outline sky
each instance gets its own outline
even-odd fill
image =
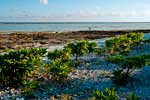
[[[0,0],[0,22],[150,22],[150,0]]]

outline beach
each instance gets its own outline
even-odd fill
[[[61,83],[55,83],[54,81],[45,79],[46,78],[42,75],[44,68],[43,70],[41,66],[41,70],[39,72],[36,77],[38,77],[37,79],[41,82],[39,87],[38,88],[32,95],[34,99],[49,99],[50,96],[54,96],[57,98],[61,98],[62,95],[68,95],[75,100],[85,100],[91,97],[92,97],[92,92],[97,90],[98,89],[103,91],[107,88],[117,87],[116,88],[117,88],[117,92],[120,99],[126,100],[124,97],[130,93],[133,92],[137,95],[141,97],[142,100],[150,99],[149,94],[150,94],[149,87],[150,82],[149,79],[149,70],[150,70],[149,66],[145,66],[145,67],[141,69],[137,69],[131,73],[132,78],[127,82],[125,86],[120,86],[118,87],[115,85],[111,79],[113,76],[112,72],[120,67],[117,66],[117,65],[109,63],[106,61],[104,56],[99,56],[93,53],[91,54],[84,55],[79,57],[80,64],[71,72],[69,73],[68,77],[68,81]],[[92,31],[80,31],[58,32],[1,32],[0,35],[0,52],[6,52],[9,50],[16,50],[24,48],[39,48],[39,47],[48,49],[47,50],[47,51],[51,51],[57,49],[63,49],[66,44],[72,42],[79,40],[85,39],[96,42],[98,46],[103,47],[105,43],[106,39],[120,35],[126,34],[132,32],[141,32],[145,33],[144,38],[145,39],[149,39],[150,37],[150,30],[128,30],[98,31],[94,31],[90,30]],[[3,99],[14,99],[12,98],[24,99],[25,97],[21,95],[22,91],[21,92],[20,88],[16,89],[9,87],[8,87],[4,89],[0,89],[0,98]],[[129,54],[130,56],[135,55],[139,55],[143,53],[149,54],[150,50],[149,45],[144,45],[143,50],[137,49],[132,50]],[[49,59],[47,58],[47,54],[45,54],[43,58],[43,63],[48,63]],[[70,59],[74,60],[75,58],[73,57]]]
[[[103,56],[99,56],[95,54],[88,54],[83,56],[79,57],[80,64],[71,72],[69,73],[68,77],[68,81],[61,83],[56,83],[53,81],[45,79],[45,77],[41,74],[39,74],[43,72],[42,68],[37,76],[39,81],[40,80],[41,81],[40,85],[36,91],[33,94],[34,99],[49,99],[50,96],[54,96],[57,98],[61,98],[62,95],[68,95],[74,99],[72,100],[86,100],[91,97],[92,97],[92,92],[97,90],[98,89],[103,91],[107,88],[109,88],[116,87],[118,95],[120,99],[121,100],[126,100],[125,96],[132,92],[141,97],[141,100],[148,100],[150,97],[149,98],[150,90],[149,92],[150,86],[149,88],[150,83],[149,79],[150,79],[149,75],[150,70],[149,66],[145,66],[141,69],[137,69],[131,73],[132,78],[127,82],[125,86],[116,86],[111,79],[113,75],[112,72],[120,67],[116,65],[106,62],[105,57]],[[4,33],[0,34],[1,39],[0,40],[3,45],[0,45],[1,47],[6,45],[7,49],[6,50],[10,48],[11,49],[19,49],[24,48],[41,47],[49,49],[47,50],[62,49],[65,45],[67,43],[72,42],[77,40],[86,39],[87,39],[91,41],[95,41],[98,45],[101,40],[105,43],[104,39],[116,36],[125,34],[131,32],[142,32],[146,34],[144,38],[149,40],[150,36],[150,35],[146,33],[150,33],[150,31],[148,30],[123,30],[121,31],[86,31],[64,32],[60,33],[42,32],[24,32]],[[19,99],[24,99],[25,97],[21,95],[21,90],[8,87],[0,90],[0,95],[1,99],[12,99],[16,97]],[[135,55],[139,55],[143,53],[149,54],[150,52],[149,44],[145,45],[144,44],[143,50],[138,49],[134,49],[128,54],[131,56]],[[45,55],[43,59],[44,63],[48,63],[47,55]],[[1,52],[5,51],[5,49],[1,49]]]
[[[105,38],[112,37],[119,35],[125,34],[131,32],[138,32],[149,33],[150,31],[150,30],[122,30],[102,31],[98,31],[90,30],[92,31],[87,30],[89,31],[77,31],[59,32],[0,32],[0,52],[4,52],[9,50],[11,49],[15,50],[23,48],[29,48],[33,47],[38,48],[36,47],[48,48],[49,46],[62,45],[68,43],[72,41],[75,41],[85,39],[92,40]]]

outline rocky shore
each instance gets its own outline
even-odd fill
[[[71,41],[83,39],[90,39],[88,40],[99,39],[108,37],[112,37],[118,35],[125,34],[129,32],[140,32],[149,33],[150,31],[150,30],[122,30],[118,31],[113,30],[115,31],[81,31],[63,32],[30,32],[0,32],[0,52],[9,51],[7,50],[14,49],[26,48],[35,47],[47,47],[55,45],[67,43]]]
[[[121,86],[119,87],[114,84],[113,83],[111,79],[112,75],[112,71],[117,69],[119,67],[118,66],[105,62],[103,56],[99,57],[95,55],[85,55],[87,56],[79,57],[80,61],[84,60],[85,62],[79,66],[72,72],[70,73],[68,77],[68,81],[66,81],[62,83],[54,83],[53,81],[47,80],[43,80],[39,86],[39,88],[34,92],[33,96],[34,100],[38,99],[39,100],[54,100],[49,98],[52,96],[56,98],[62,98],[62,96],[69,96],[75,100],[88,100],[88,98],[92,97],[93,91],[100,90],[104,91],[106,87],[107,88],[110,88],[115,87],[119,96],[120,100],[126,100],[124,97],[130,93],[132,93],[132,92],[141,97],[141,100],[149,100],[150,98],[150,90],[149,92],[150,86],[150,80],[149,82],[150,76],[150,67],[146,66],[142,69],[136,70],[132,73],[132,77],[129,81],[125,86]],[[21,93],[20,89],[7,88],[4,90],[0,90],[0,99],[3,100],[11,100],[15,99],[20,100],[25,100]],[[55,99],[58,100],[65,100],[63,99]],[[150,51],[150,49],[147,50]]]
[[[130,93],[132,93],[132,92],[141,97],[141,100],[149,100],[150,98],[150,66],[145,66],[144,68],[136,70],[132,73],[132,77],[129,81],[125,86],[121,86],[119,87],[114,84],[113,83],[111,79],[112,75],[112,71],[118,69],[118,66],[110,63],[107,63],[104,58],[104,56],[98,56],[94,54],[89,54],[91,55],[85,55],[79,58],[80,59],[81,63],[74,71],[69,74],[68,79],[68,80],[61,84],[55,83],[54,82],[50,80],[46,80],[43,76],[38,75],[42,80],[42,81],[39,86],[39,88],[35,91],[33,95],[34,99],[43,100],[49,100],[52,95],[56,98],[61,98],[61,96],[68,96],[68,95],[74,99],[72,100],[88,100],[88,98],[92,97],[92,95],[93,91],[98,90],[105,90],[106,87],[110,88],[115,87],[119,96],[120,100],[126,100],[124,97]],[[110,33],[108,31],[105,31],[106,33],[95,33],[92,31],[85,33],[80,33],[78,34],[77,32],[73,33],[48,33],[46,32],[42,33],[15,33],[0,35],[1,38],[1,36],[5,37],[5,36],[7,37],[2,39],[6,40],[4,39],[9,39],[11,40],[15,34],[16,34],[16,44],[19,43],[22,47],[25,45],[21,45],[21,41],[27,41],[28,38],[33,39],[32,42],[26,42],[29,43],[34,44],[39,43],[39,45],[35,45],[36,47],[40,47],[49,46],[49,50],[55,48],[59,49],[63,48],[63,45],[59,46],[56,45],[61,44],[69,42],[78,39],[92,39],[85,36],[89,37],[93,35],[94,39],[99,39],[103,37],[101,36],[107,37],[111,37],[116,35],[125,34],[126,32]],[[25,97],[21,95],[21,90],[19,89],[9,88],[9,87],[5,89],[0,89],[0,99],[5,100],[10,100],[15,99],[20,100],[24,100]],[[143,53],[150,54],[150,45],[145,45],[142,51],[137,49],[131,51],[130,55],[139,55]],[[40,42],[45,39],[43,38],[45,37],[46,44],[41,44]],[[59,41],[59,39],[63,39],[58,43],[55,41]],[[107,32],[108,32],[109,35],[105,36]],[[63,41],[63,40],[67,39],[69,40],[67,41]],[[74,35],[71,39],[71,34]],[[55,40],[54,43],[50,41]],[[79,35],[80,34],[80,37],[76,37]],[[98,46],[99,44],[100,40],[99,42],[98,40]],[[7,36],[11,36],[9,38]],[[12,44],[14,43],[12,40]],[[44,61],[47,59],[43,59]],[[2,37],[0,40],[1,41]]]

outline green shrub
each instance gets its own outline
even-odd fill
[[[126,35],[123,35],[119,37],[115,37],[111,39],[106,41],[106,47],[112,48],[111,52],[114,53],[114,52],[118,52],[125,51],[123,50],[130,47],[131,40],[126,37]]]
[[[111,53],[111,48],[106,47],[104,48],[96,48],[95,51],[96,54],[102,56],[110,55]]]
[[[48,54],[48,58],[52,60],[54,60],[60,57],[62,51],[56,50],[54,51],[49,51]]]
[[[86,40],[82,40],[80,41],[68,44],[65,48],[70,49],[71,49],[71,54],[73,54],[76,58],[77,61],[78,59],[78,57],[83,55],[86,54],[94,52],[97,45],[95,42],[90,42]]]
[[[117,64],[121,66],[122,66],[123,62],[124,64],[124,60],[123,56],[119,55],[115,56],[111,56],[105,59],[107,60],[107,61],[113,64]]]
[[[103,92],[99,90],[95,91],[93,95],[93,99],[91,100],[117,100],[118,96],[117,98],[117,93],[115,89],[114,88],[110,89],[106,88],[107,89]]]
[[[104,94],[105,100],[117,100],[117,93],[115,89],[115,88],[110,89],[106,88],[106,91],[105,89]]]
[[[141,100],[140,97],[137,96],[133,93],[132,93],[127,96],[127,100]]]
[[[118,53],[126,55],[130,52],[132,46],[133,47],[139,45],[143,39],[144,34],[142,33],[129,33],[129,34],[118,36],[120,37],[115,37],[111,39],[106,41],[106,47],[112,48],[111,52],[113,53],[118,52]]]
[[[62,81],[66,79],[68,76],[68,75],[71,71],[73,64],[73,62],[61,62],[61,60],[55,59],[57,60],[53,61],[49,64],[48,65],[49,69],[48,72],[50,75],[52,80],[58,81]]]
[[[62,56],[62,61],[69,61],[71,56],[71,49],[67,48],[63,49],[63,52],[61,58]]]
[[[97,46],[96,42],[87,42],[88,46],[88,50],[90,54],[91,53],[95,52]]]
[[[129,79],[130,78],[129,73],[125,72],[122,71],[124,70],[115,70],[113,73],[114,76],[112,78],[113,82],[118,85],[124,85]]]
[[[141,68],[145,66],[147,62],[146,55],[141,55],[139,56],[131,56],[126,58],[126,60],[125,65],[129,67],[130,69]]]
[[[144,54],[143,56],[146,60],[146,65],[150,65],[150,54],[146,55]]]
[[[127,34],[127,38],[131,39],[132,40],[131,44],[134,45],[139,45],[140,41],[141,43],[144,37],[144,33],[140,32],[136,33],[132,32],[129,34]]]
[[[127,83],[127,80],[131,77],[129,77],[131,72],[135,69],[144,67],[145,65],[149,64],[150,60],[150,55],[142,54],[143,55],[134,56],[124,57],[120,55],[115,56],[111,56],[106,59],[108,61],[114,64],[116,64],[120,66],[120,69],[116,71],[113,72],[114,77],[113,78],[114,83],[118,84],[119,85],[123,85],[126,81]]]
[[[95,99],[96,100],[104,100],[104,95],[102,91],[98,90],[96,90],[93,95]]]
[[[66,48],[62,50],[49,51],[48,53],[48,57],[50,60],[61,59],[63,61],[68,61],[70,59],[71,55],[71,49],[67,48]]]
[[[23,85],[21,89],[22,91],[22,95],[27,97],[32,96],[34,92],[35,92],[38,87],[38,82],[33,80],[24,80],[23,83]]]
[[[127,47],[119,52],[121,53],[119,54],[124,55],[128,55],[130,53],[131,49],[132,48]]]
[[[37,49],[31,48],[33,49],[24,49],[16,51],[11,51],[3,55],[0,55],[0,84],[2,87],[5,86],[16,86],[21,85],[23,80],[42,63],[42,57],[43,55],[46,51],[46,49]]]
[[[102,48],[96,48],[95,53],[98,55],[102,55],[103,53],[103,52]]]

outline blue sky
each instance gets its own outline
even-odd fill
[[[81,22],[79,21],[86,22],[150,22],[150,0],[0,0],[0,22],[51,22],[66,22],[64,21],[71,22]]]

